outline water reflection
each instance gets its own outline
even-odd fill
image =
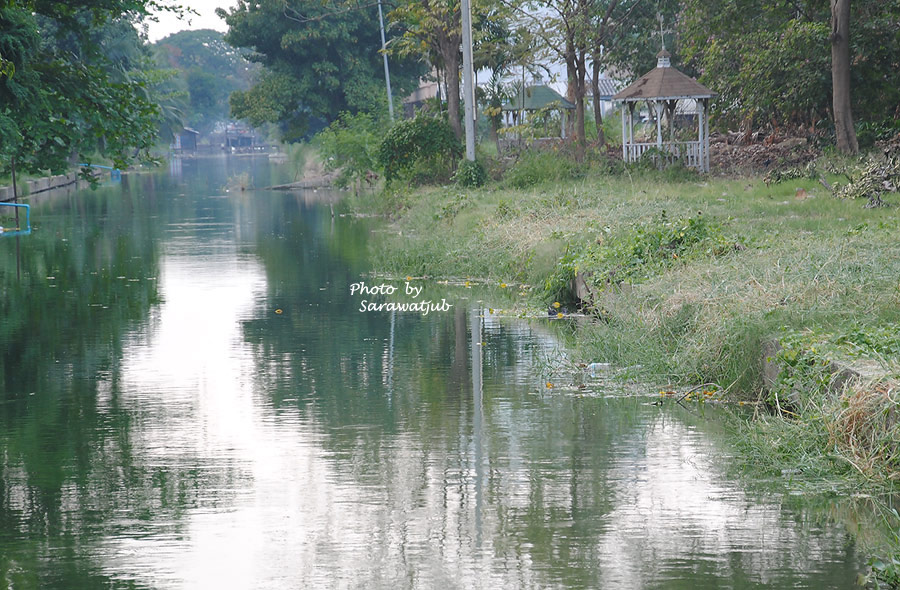
[[[310,195],[224,192],[230,176],[247,173],[258,184],[277,184],[278,172],[250,160],[231,162],[185,161],[177,175],[125,176],[121,187],[45,203],[40,209],[43,226],[23,253],[23,280],[14,282],[12,261],[0,262],[4,293],[0,468],[0,578],[8,587],[113,588],[496,588],[851,588],[860,566],[852,538],[802,505],[782,503],[781,496],[747,492],[725,477],[722,439],[714,420],[680,408],[651,406],[646,398],[547,392],[533,370],[559,344],[546,325],[499,320],[483,310],[472,291],[425,284],[428,297],[445,296],[455,306],[444,314],[360,313],[348,286],[368,273],[368,235],[376,222],[340,217]]]

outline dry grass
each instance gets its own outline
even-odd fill
[[[841,399],[840,408],[835,412],[827,414],[826,426],[830,446],[834,446],[863,476],[875,478],[900,479],[900,426],[898,422],[900,407],[900,383],[893,380],[863,383],[857,382],[848,387]]]

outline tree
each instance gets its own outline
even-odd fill
[[[137,153],[148,150],[155,140],[158,110],[149,97],[147,82],[140,69],[146,54],[142,48],[143,43],[131,23],[156,3],[138,0],[111,0],[63,2],[31,1],[0,5],[0,51],[15,69],[0,81],[0,153],[4,168],[16,167],[27,172],[47,170],[60,173],[68,168],[70,158],[98,154],[111,159],[123,168]]]
[[[380,111],[386,107],[380,37],[374,5],[349,7],[310,0],[240,0],[231,11],[218,10],[229,26],[225,40],[233,46],[251,49],[249,60],[262,64],[265,70],[258,83],[247,91],[237,91],[231,95],[232,114],[255,124],[264,121],[279,123],[287,139],[294,140],[307,135],[312,120],[334,121],[341,112]],[[400,92],[412,91],[422,69],[410,61],[394,61],[391,72],[392,85]]]
[[[900,68],[897,59],[900,42],[900,3],[895,0],[853,3],[853,29],[859,33],[850,36],[849,0],[826,4],[818,0],[799,0],[783,3],[748,0],[741,2],[707,2],[700,0],[684,0],[678,26],[683,52],[692,67],[701,73],[700,81],[720,95],[713,105],[714,116],[720,124],[741,126],[747,137],[752,130],[828,133],[833,127],[837,141],[852,147],[849,135],[854,129],[854,119],[888,129],[898,124],[900,97]],[[850,87],[853,91],[852,117],[850,107]]]
[[[618,0],[550,0],[542,5],[527,4],[517,10],[538,38],[542,40],[549,54],[563,60],[566,65],[569,89],[568,98],[575,103],[574,135],[576,160],[583,161],[586,145],[585,120],[585,97],[587,93],[588,66],[590,65],[595,94],[598,93],[596,81],[603,66],[616,65],[627,71],[638,72],[645,70],[646,56],[655,54],[651,35],[658,9],[673,15],[677,7],[673,1],[651,3],[640,0],[625,2]],[[602,118],[596,99],[594,115],[598,131],[598,143],[603,145]]]
[[[427,61],[442,74],[447,102],[448,121],[457,139],[462,138],[463,131],[460,119],[460,88],[459,73],[461,61],[461,42],[462,38],[460,4],[459,0],[405,0],[389,13],[388,17],[392,22],[405,28],[404,32],[394,45],[393,54],[407,58],[415,58],[422,62]]]
[[[850,28],[850,0],[831,0],[831,39],[833,106],[837,150],[847,154],[856,154],[859,149],[853,121],[850,97],[850,44],[849,40]]]
[[[249,90],[260,66],[247,60],[241,51],[226,43],[222,33],[208,29],[177,32],[155,43],[157,59],[161,66],[172,69],[178,79],[177,86],[185,95],[183,123],[204,133],[209,131],[217,122],[228,119],[230,115],[229,98],[232,92]]]

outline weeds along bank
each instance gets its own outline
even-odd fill
[[[585,310],[596,319],[578,330],[576,354],[584,361],[643,367],[641,377],[655,383],[685,386],[713,382],[731,399],[758,400],[781,410],[783,418],[800,422],[808,416],[839,415],[845,401],[827,385],[833,374],[827,365],[806,383],[790,377],[795,365],[815,373],[829,342],[854,333],[857,340],[844,339],[842,361],[867,364],[866,377],[881,397],[859,394],[857,405],[880,404],[882,431],[896,437],[894,414],[900,394],[889,389],[900,345],[884,338],[900,325],[900,220],[896,207],[864,208],[865,201],[834,198],[817,180],[801,178],[768,185],[761,179],[706,179],[685,171],[621,171],[564,168],[571,164],[542,162],[554,177],[542,181],[539,165],[507,175],[504,180],[476,190],[455,186],[394,190],[361,198],[358,206],[393,215],[393,232],[380,237],[376,255],[379,268],[401,275],[468,278],[529,285],[526,298],[512,305],[543,311],[556,300],[571,311],[577,305],[573,278],[584,278],[581,290],[591,294]],[[848,457],[860,449],[851,425],[820,423],[821,444],[844,448]],[[893,452],[882,452],[878,461],[835,460],[874,477],[876,472],[900,474],[895,438]],[[776,382],[763,383],[763,361],[775,358],[792,371],[782,371]],[[765,344],[790,341],[790,347],[763,351]],[[794,365],[784,363],[788,348]]]

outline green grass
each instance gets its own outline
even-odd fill
[[[381,194],[355,206],[392,215],[392,228],[376,242],[378,269],[398,275],[466,278],[531,285],[528,304],[536,311],[570,295],[564,292],[575,271],[592,273],[596,295],[592,320],[575,331],[571,356],[575,362],[607,362],[630,368],[629,375],[672,387],[715,382],[727,400],[757,402],[757,420],[738,419],[734,436],[749,466],[777,476],[794,473],[840,490],[891,490],[900,476],[900,386],[896,387],[900,353],[900,212],[897,207],[865,209],[865,200],[834,199],[816,180],[801,177],[769,185],[760,178],[705,178],[684,170],[663,171],[596,165],[570,169],[544,155],[528,162],[537,172],[517,189],[504,180],[475,190],[451,186]],[[764,345],[774,340],[786,343],[782,355],[797,351],[771,390],[763,388]],[[829,390],[829,362],[834,361],[874,365],[875,371],[835,392]],[[893,546],[880,551],[881,587],[900,581],[900,538]],[[776,412],[773,391],[789,402]],[[890,193],[884,201],[896,205],[899,197]]]
[[[393,232],[377,243],[377,265],[386,272],[443,277],[466,277],[532,284],[535,309],[561,297],[546,285],[573,275],[572,252],[590,252],[577,270],[601,273],[616,265],[615,253],[633,251],[620,245],[641,232],[643,236],[666,231],[665,223],[701,218],[716,231],[715,243],[741,245],[709,256],[709,241],[688,256],[633,271],[638,280],[610,284],[598,301],[600,320],[581,331],[578,352],[585,360],[644,366],[648,376],[660,381],[687,382],[713,381],[754,399],[759,387],[760,343],[784,330],[843,325],[863,318],[874,323],[896,317],[900,295],[900,244],[895,238],[900,220],[895,208],[864,209],[861,202],[834,199],[812,179],[797,179],[769,186],[760,179],[715,179],[681,173],[681,178],[651,170],[605,175],[589,170],[578,180],[551,178],[520,190],[494,184],[480,189],[439,187],[379,196],[364,206],[394,215]],[[613,261],[596,250],[612,250]],[[796,199],[799,188],[812,198]]]

